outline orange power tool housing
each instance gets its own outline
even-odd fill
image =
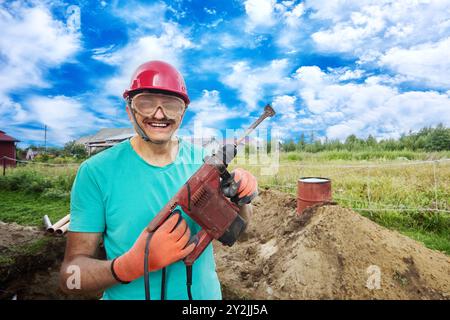
[[[213,239],[216,239],[225,245],[232,246],[246,228],[247,223],[239,214],[239,207],[222,193],[221,185],[226,184],[236,184],[227,170],[227,165],[233,160],[237,152],[237,145],[227,144],[215,155],[206,156],[203,164],[183,186],[176,194],[161,210],[148,226],[148,231],[153,232],[170,216],[178,211],[178,206],[197,223],[201,226],[202,230],[192,237],[189,243],[196,242],[196,247],[189,255],[184,258],[184,263],[188,266],[192,265]]]

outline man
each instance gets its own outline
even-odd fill
[[[72,293],[103,292],[103,299],[141,299],[145,298],[144,259],[148,254],[149,285],[151,299],[187,299],[185,266],[181,260],[194,250],[195,243],[189,243],[190,237],[199,231],[200,227],[184,213],[174,215],[165,221],[153,235],[146,254],[147,226],[160,210],[199,167],[205,154],[203,149],[173,136],[183,119],[189,100],[183,77],[173,66],[161,61],[150,61],[140,66],[133,75],[130,87],[124,94],[127,104],[126,111],[137,133],[134,137],[96,155],[84,162],[79,169],[71,192],[71,218],[64,261],[61,270],[61,288]],[[192,299],[222,299],[220,285],[216,272],[212,246],[211,243],[193,265]],[[250,202],[257,194],[257,183],[255,177],[245,170],[236,169],[232,175],[239,186],[236,202]],[[95,259],[95,253],[103,236],[107,260]],[[248,220],[252,210],[249,203],[240,206],[240,214]],[[79,274],[80,286],[74,289],[66,284]]]

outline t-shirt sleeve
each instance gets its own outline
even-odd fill
[[[83,163],[78,170],[74,183],[72,187],[70,209],[71,216],[70,217],[69,231],[78,232],[104,232],[105,228],[105,209],[101,191],[97,182],[94,178],[88,163]]]

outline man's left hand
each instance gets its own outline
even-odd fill
[[[222,185],[222,190],[225,196],[229,197],[233,202],[240,206],[250,203],[258,194],[258,189],[256,177],[249,172],[241,168],[237,168],[231,172],[232,181],[224,181]]]

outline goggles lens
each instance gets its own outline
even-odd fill
[[[169,117],[176,117],[182,114],[184,110],[185,106],[184,101],[176,97],[155,94],[145,93],[136,95],[132,100],[132,103],[135,110],[139,113],[144,116],[152,116],[155,112],[158,107],[162,108],[164,113]]]

